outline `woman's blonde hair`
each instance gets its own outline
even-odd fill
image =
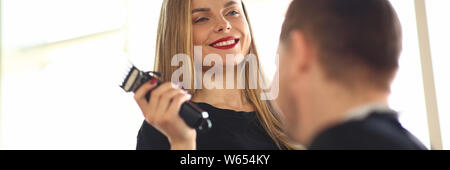
[[[194,47],[193,42],[193,37],[191,13],[191,0],[163,0],[157,33],[155,65],[155,71],[162,73],[161,79],[164,81],[171,81],[172,73],[180,67],[171,66],[171,60],[174,55],[179,54],[185,54],[190,57],[190,61],[194,61],[193,51]],[[245,68],[246,78],[244,93],[246,98],[251,102],[256,109],[258,118],[265,130],[280,149],[297,149],[297,147],[289,142],[286,134],[284,133],[280,119],[276,112],[274,111],[270,101],[260,99],[260,95],[263,91],[259,85],[256,89],[250,89],[248,85],[249,79],[249,68],[247,64]],[[243,1],[242,6],[250,29],[250,33],[252,40],[250,48],[250,53],[258,56],[250,23],[248,22],[247,9],[246,11]],[[192,63],[189,67],[190,77],[195,77]],[[189,93],[194,94],[195,92],[195,88],[188,89]],[[193,86],[194,82],[194,78],[190,80],[192,88]],[[257,73],[261,73],[260,67],[257,67]],[[260,62],[258,57],[256,57],[258,66]]]

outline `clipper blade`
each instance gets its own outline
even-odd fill
[[[135,90],[131,89],[135,86],[135,84],[139,78],[140,74],[140,71],[133,65],[131,65],[131,66],[125,75],[122,79],[124,81],[119,86],[127,92],[131,92]]]

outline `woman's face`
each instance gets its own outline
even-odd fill
[[[193,28],[194,46],[202,46],[202,52],[203,56],[210,54],[217,54],[221,56],[224,64],[226,63],[226,54],[242,54],[241,57],[233,59],[237,62],[241,62],[244,58],[242,56],[246,56],[249,52],[249,50],[251,39],[249,28],[240,0],[192,0],[192,20]]]

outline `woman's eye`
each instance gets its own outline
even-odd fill
[[[204,17],[203,17],[201,18],[200,18],[194,21],[194,23],[198,23],[201,22],[206,21],[209,19]]]
[[[236,15],[240,14],[238,11],[234,10],[231,11],[226,14],[229,15]]]

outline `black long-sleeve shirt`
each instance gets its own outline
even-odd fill
[[[217,108],[209,104],[203,103],[195,103],[201,108],[209,113],[212,124],[212,128],[206,132],[202,133],[197,133],[197,149],[231,149],[254,150],[276,150],[278,148],[272,139],[268,135],[261,125],[256,112],[243,112]],[[167,138],[161,133],[145,121],[144,121],[138,133],[136,150],[163,150],[170,149],[170,145]]]

